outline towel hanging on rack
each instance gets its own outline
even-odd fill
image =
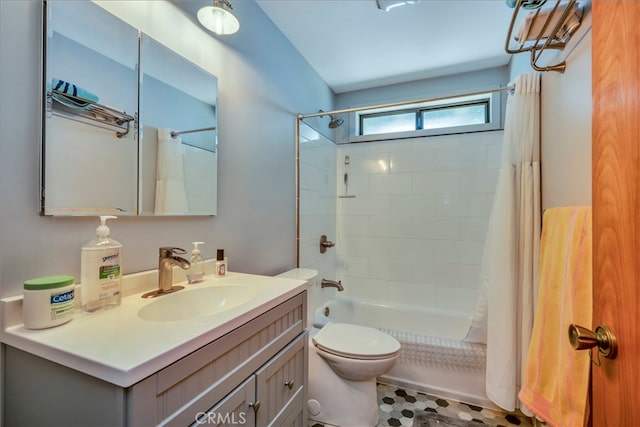
[[[582,10],[577,3],[573,3],[569,12],[566,18],[562,23],[558,31],[554,31],[559,22],[565,14],[568,4],[561,4],[556,8],[548,8],[530,12],[526,15],[524,20],[519,27],[514,39],[520,42],[551,38],[560,42],[566,42],[570,36],[577,28],[580,24],[582,15]]]
[[[52,92],[54,95],[63,95],[57,97],[56,100],[70,107],[83,107],[92,103],[98,103],[99,97],[91,92],[74,84],[68,82],[57,78],[52,78]]]

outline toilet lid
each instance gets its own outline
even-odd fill
[[[372,359],[389,357],[398,353],[401,347],[399,342],[391,336],[372,328],[352,324],[334,323],[331,322],[322,327],[312,340],[315,346],[327,352],[342,356],[358,359]]]

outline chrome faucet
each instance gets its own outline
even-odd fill
[[[337,289],[339,291],[343,291],[344,289],[343,284],[342,286],[341,281],[335,281],[323,278],[321,282],[321,288],[329,287],[333,287]]]
[[[185,270],[190,269],[190,263],[188,260],[176,255],[182,255],[187,253],[184,249],[173,247],[160,247],[159,252],[158,285],[158,289],[144,294],[141,296],[144,298],[157,296],[177,291],[184,288],[183,286],[173,286],[172,271],[173,266],[176,265]]]

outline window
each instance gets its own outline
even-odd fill
[[[451,128],[465,126],[490,124],[492,115],[492,97],[488,93],[479,97],[451,99],[417,105],[412,105],[409,109],[405,106],[395,110],[389,109],[359,113],[359,135],[363,136],[415,131]]]

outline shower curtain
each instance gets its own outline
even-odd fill
[[[163,128],[158,128],[157,162],[156,179],[155,214],[184,214],[188,212],[187,200],[184,179],[183,153],[181,141],[180,137],[171,137],[171,129]]]
[[[489,226],[481,265],[480,290],[472,327],[466,339],[470,341],[485,342],[487,346],[486,385],[487,396],[500,407],[512,411],[518,406],[517,393],[520,387],[521,375],[529,344],[538,285],[539,244],[541,223],[540,200],[540,132],[539,103],[540,77],[537,72],[516,76],[514,94],[509,96],[507,103],[501,166],[489,222]]]

